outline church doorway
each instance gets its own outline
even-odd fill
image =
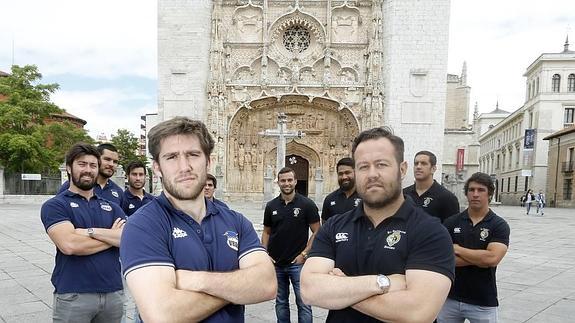
[[[305,196],[308,196],[309,190],[309,161],[303,157],[298,155],[292,154],[286,155],[285,164],[288,167],[292,168],[295,172],[297,183],[295,188],[297,192]]]

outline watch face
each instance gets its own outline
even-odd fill
[[[390,283],[388,278],[384,275],[378,275],[377,277],[377,281],[380,288],[385,289],[389,287]]]

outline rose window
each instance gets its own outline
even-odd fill
[[[295,53],[301,53],[309,47],[310,43],[310,36],[309,32],[305,27],[301,26],[292,26],[285,30],[283,37],[283,43],[285,48],[289,51]]]

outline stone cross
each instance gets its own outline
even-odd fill
[[[282,112],[278,114],[278,123],[276,129],[267,129],[264,131],[258,133],[265,137],[277,137],[277,151],[276,172],[278,172],[281,168],[285,167],[286,145],[286,140],[289,138],[300,138],[306,135],[301,131],[295,131],[286,129],[287,119],[286,114]]]

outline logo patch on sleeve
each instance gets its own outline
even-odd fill
[[[330,206],[336,205],[336,201],[331,201],[330,204]]]
[[[226,231],[223,235],[227,237],[227,245],[232,249],[236,251],[238,251],[239,243],[238,233],[237,233],[233,231]]]

